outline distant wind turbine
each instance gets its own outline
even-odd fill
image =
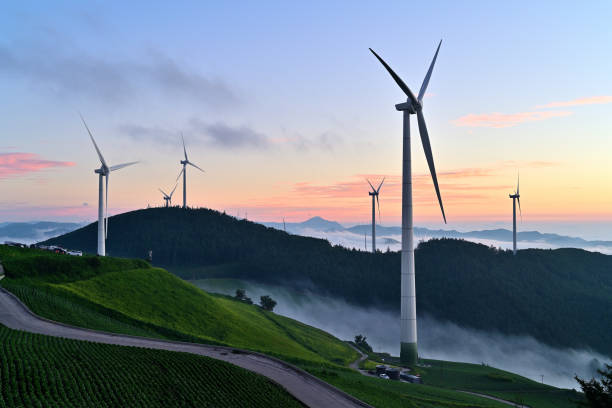
[[[513,254],[516,255],[517,249],[517,238],[516,217],[516,205],[518,201],[519,212],[522,220],[522,213],[520,203],[520,195],[519,191],[520,177],[519,175],[517,178],[517,186],[516,190],[514,194],[510,194],[509,196],[513,201]]]
[[[401,267],[401,342],[400,360],[404,365],[416,365],[418,357],[417,338],[414,255],[413,240],[413,217],[410,130],[410,115],[416,113],[420,136],[445,224],[446,219],[438,184],[428,132],[422,110],[423,106],[423,100],[441,45],[440,41],[417,98],[399,76],[394,72],[384,60],[370,48],[370,50],[388,72],[407,97],[407,102],[395,105],[396,109],[403,112],[403,163],[402,186],[402,234]]]
[[[181,162],[179,163],[183,165],[183,167],[177,178],[177,182],[180,177],[182,173],[183,177],[183,208],[186,208],[186,165],[190,165],[194,167],[203,172],[205,171],[193,163],[189,161],[186,151],[186,149],[183,135],[181,133],[181,137],[184,150],[184,160],[179,161]]]
[[[139,162],[130,162],[112,166],[108,166],[89,129],[82,115],[80,115],[82,121],[88,133],[97,153],[102,166],[94,171],[99,175],[99,188],[98,211],[98,237],[97,254],[101,256],[105,256],[105,241],[108,235],[108,192],[109,176],[110,172],[138,163]],[[105,178],[105,185],[104,187],[103,178]]]
[[[172,195],[173,195],[178,185],[178,182],[176,182],[174,187],[170,193],[170,194],[165,193],[160,187],[159,190],[163,195],[163,199],[165,200],[165,207],[167,208],[171,206]]]
[[[376,254],[376,228],[375,205],[375,200],[378,205],[379,219],[380,221],[380,214],[379,193],[381,188],[384,182],[385,178],[384,177],[378,187],[379,188],[374,188],[370,181],[366,179],[372,190],[368,193],[372,198],[372,252]]]

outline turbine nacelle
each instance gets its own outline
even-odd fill
[[[408,101],[403,103],[397,104],[395,106],[397,111],[407,111],[411,114],[416,114],[418,110],[422,110],[422,104],[418,102],[414,103],[412,101],[408,100]]]

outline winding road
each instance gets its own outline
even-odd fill
[[[162,340],[103,332],[71,326],[46,319],[33,314],[16,296],[0,287],[0,323],[13,329],[52,336],[108,344],[183,352],[201,355],[225,361],[264,376],[281,386],[298,400],[308,407],[336,407],[341,408],[372,407],[296,367],[277,359],[258,353],[226,347],[204,345],[192,343]]]

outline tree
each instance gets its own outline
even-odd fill
[[[576,380],[580,385],[587,401],[586,403],[581,403],[582,406],[594,408],[612,408],[612,365],[606,364],[605,370],[597,370],[602,377],[600,381],[593,378],[589,381],[584,380],[575,375]]]
[[[236,289],[235,296],[235,298],[239,300],[243,300],[245,298],[246,294],[245,290],[243,289]]]
[[[372,352],[373,351],[371,347],[367,342],[367,337],[360,334],[355,336],[354,340],[356,345],[360,348],[368,352]]]
[[[273,311],[274,308],[277,304],[277,302],[273,300],[270,296],[266,295],[260,297],[260,304],[263,309],[269,311]]]
[[[243,289],[236,289],[235,296],[236,299],[248,304],[253,304],[251,298],[246,296],[246,291]]]

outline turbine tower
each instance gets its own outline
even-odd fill
[[[98,211],[98,237],[97,254],[100,256],[105,256],[105,243],[108,233],[108,192],[109,176],[110,172],[138,163],[139,162],[131,162],[112,166],[108,166],[89,129],[83,117],[81,116],[82,121],[88,133],[97,153],[101,163],[101,167],[94,172],[99,175],[99,188]],[[104,187],[103,178],[105,178],[105,185]]]
[[[522,214],[520,204],[520,196],[519,191],[520,177],[517,177],[517,188],[514,194],[510,194],[509,196],[513,201],[513,254],[516,255],[517,249],[517,239],[516,216],[516,205],[518,201],[519,212],[522,220]]]
[[[183,167],[177,178],[177,182],[180,177],[182,173],[183,177],[183,208],[186,208],[186,165],[190,165],[194,167],[203,172],[205,171],[193,163],[189,161],[186,151],[184,139],[182,134],[181,133],[182,144],[183,142],[184,154],[184,160],[181,160],[180,163]]]
[[[397,110],[403,112],[403,161],[402,184],[402,234],[401,267],[401,343],[400,361],[406,365],[415,365],[418,359],[415,284],[414,252],[413,241],[413,223],[411,157],[410,130],[410,114],[416,114],[423,148],[431,175],[445,224],[446,219],[438,184],[431,147],[425,121],[422,110],[423,106],[423,97],[426,91],[442,41],[440,41],[417,97],[412,92],[399,76],[395,73],[383,59],[371,49],[370,50],[385,68],[407,97],[407,102],[395,105]]]
[[[165,200],[165,207],[167,208],[172,205],[171,204],[172,196],[178,185],[178,182],[176,182],[174,187],[170,193],[170,194],[165,193],[160,187],[159,190],[163,195],[163,199]]]
[[[375,206],[375,200],[378,205],[379,219],[380,221],[380,214],[379,193],[380,189],[383,183],[385,178],[384,177],[378,187],[379,188],[374,188],[370,181],[366,179],[372,190],[372,191],[368,192],[369,195],[372,196],[372,253],[376,253],[376,229]]]

